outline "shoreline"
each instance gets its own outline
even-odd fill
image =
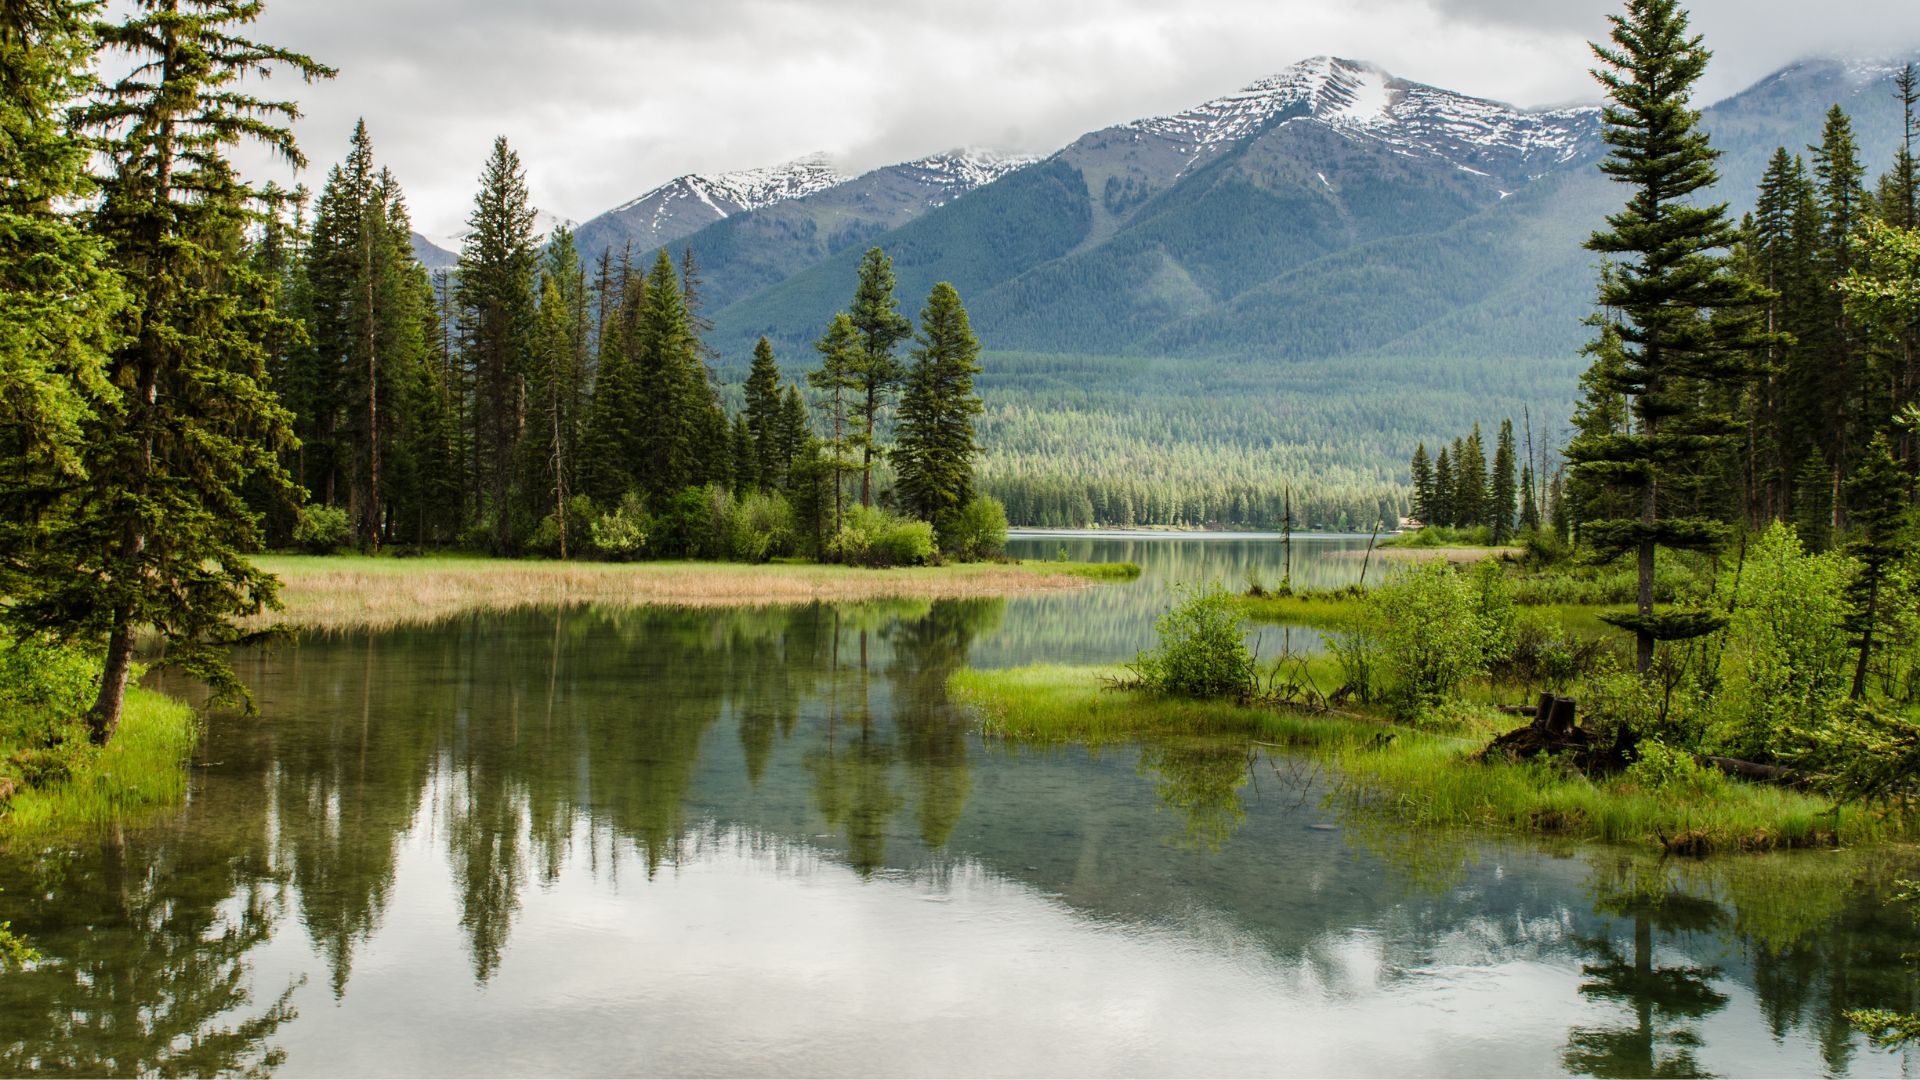
[[[252,617],[246,624],[257,629],[276,624],[319,630],[377,628],[428,623],[474,611],[585,604],[711,608],[908,599],[936,600],[1015,596],[1077,590],[1138,575],[1114,564],[1045,562],[977,563],[878,570],[817,563],[750,564],[682,561],[617,563],[450,557],[397,557],[271,555],[255,558],[256,565],[280,578],[283,610]]]

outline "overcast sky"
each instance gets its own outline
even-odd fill
[[[1402,77],[1531,107],[1594,99],[1586,42],[1605,33],[1606,0],[598,0],[270,0],[257,29],[262,39],[302,50],[341,71],[332,82],[296,89],[305,113],[297,132],[313,165],[303,179],[313,187],[340,155],[355,117],[366,117],[379,159],[401,178],[420,231],[443,236],[460,228],[492,136],[505,134],[526,164],[536,205],[582,220],[681,174],[750,168],[824,149],[852,172],[967,144],[1049,153],[1090,129],[1198,104],[1311,55],[1328,54],[1373,61]],[[1715,54],[1701,96],[1716,101],[1801,56],[1818,53],[1885,56],[1920,47],[1920,2],[1909,0],[1695,0],[1693,23]],[[285,180],[285,171],[248,160],[257,173]]]

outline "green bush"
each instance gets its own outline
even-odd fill
[[[1234,597],[1216,582],[1202,590],[1183,586],[1180,591],[1184,599],[1157,619],[1155,626],[1159,639],[1158,648],[1141,652],[1130,667],[1143,687],[1151,691],[1172,696],[1192,698],[1243,697],[1255,691],[1255,663],[1242,631],[1240,609]]]
[[[1718,771],[1701,765],[1689,751],[1671,746],[1657,737],[1640,740],[1635,748],[1633,760],[1624,773],[1625,779],[1647,791],[1701,796],[1717,794],[1727,786],[1727,777]]]
[[[1004,553],[1008,528],[1006,511],[999,501],[988,495],[980,495],[944,519],[939,533],[942,550],[965,562],[997,558]]]
[[[1726,571],[1724,590],[1733,595],[1734,610],[1725,634],[1725,655],[1717,721],[1712,728],[1712,744],[1734,756],[1761,759],[1781,756],[1787,749],[1783,739],[1791,729],[1815,730],[1828,724],[1850,689],[1852,652],[1846,623],[1849,612],[1844,589],[1853,572],[1852,561],[1837,553],[1807,553],[1790,526],[1778,523],[1749,548],[1735,587],[1733,567]]]
[[[343,509],[319,504],[313,504],[300,509],[291,536],[296,545],[310,553],[320,555],[333,554],[351,541],[351,530],[347,512]]]
[[[778,493],[753,492],[728,503],[728,511],[719,531],[726,539],[726,555],[733,560],[761,564],[771,558],[790,554],[795,550],[796,536],[794,512],[786,498]]]
[[[1365,604],[1366,623],[1377,640],[1383,691],[1402,716],[1411,716],[1456,695],[1464,683],[1487,672],[1490,629],[1481,610],[1486,601],[1477,587],[1444,561],[1431,561],[1409,568],[1368,594]]]
[[[83,649],[32,638],[15,641],[0,640],[0,746],[46,747],[76,738],[84,742],[80,724],[95,695],[99,668],[98,658]]]
[[[875,567],[918,565],[927,562],[935,553],[934,531],[930,524],[901,516],[878,508],[856,507],[846,513],[841,530],[830,543],[828,554],[831,560],[852,565]]]
[[[638,558],[646,549],[652,522],[646,511],[644,501],[637,492],[628,492],[615,508],[590,518],[589,536],[593,548],[600,557],[616,561],[627,561]]]
[[[592,525],[596,518],[596,512],[590,497],[577,494],[566,501],[566,554],[571,558],[593,553]],[[537,525],[525,545],[529,553],[557,558],[561,553],[560,521],[557,514],[547,514]]]

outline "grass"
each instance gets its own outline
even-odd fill
[[[310,628],[380,627],[432,622],[468,611],[558,604],[659,605],[690,607],[754,606],[822,601],[853,602],[887,598],[952,599],[1086,588],[1089,580],[1118,580],[1138,576],[1138,567],[1080,563],[981,563],[882,570],[807,563],[748,564],[674,561],[624,564],[468,557],[391,557],[274,555],[258,557],[257,564],[281,578],[285,612],[255,619],[259,626],[279,620]]]
[[[955,699],[977,710],[985,734],[1023,742],[1100,744],[1178,736],[1210,735],[1260,741],[1317,757],[1335,766],[1341,781],[1331,798],[1359,813],[1403,824],[1430,827],[1497,829],[1689,851],[1751,851],[1913,840],[1912,825],[1851,807],[1836,811],[1828,801],[1809,794],[1729,779],[1704,789],[1648,790],[1623,777],[1595,780],[1548,763],[1482,763],[1470,759],[1493,729],[1471,736],[1442,735],[1358,714],[1312,714],[1219,702],[1174,701],[1106,687],[1101,680],[1111,669],[1041,666],[999,671],[961,670],[949,682]]]
[[[106,748],[81,748],[68,777],[43,787],[28,787],[15,793],[0,811],[0,841],[101,828],[140,812],[177,804],[186,793],[187,764],[200,734],[200,723],[190,706],[151,690],[129,690],[121,725]]]
[[[1319,629],[1342,630],[1358,625],[1364,617],[1364,595],[1354,588],[1324,591],[1302,592],[1284,595],[1269,593],[1260,596],[1242,595],[1235,597],[1244,617],[1257,622],[1311,626]]]

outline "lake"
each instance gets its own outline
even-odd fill
[[[1188,741],[1120,749],[1026,749],[982,739],[943,688],[961,664],[1122,661],[1151,639],[1150,623],[1181,581],[1278,579],[1279,545],[1266,538],[1021,536],[1017,554],[1138,561],[1140,582],[1032,598],[709,611],[556,609],[475,615],[428,627],[328,635],[240,661],[262,714],[212,717],[184,807],[94,842],[0,854],[0,911],[48,957],[34,972],[0,976],[0,1072],[558,1075],[1912,1075],[1915,1059],[1871,1051],[1843,1020],[1845,1008],[1920,1006],[1912,921],[1881,902],[1895,877],[1920,874],[1911,853],[1814,853],[1676,863],[1618,849],[1397,829],[1390,814],[1358,811],[1336,775],[1256,744]],[[1315,586],[1358,578],[1365,537],[1299,540],[1294,581]]]

